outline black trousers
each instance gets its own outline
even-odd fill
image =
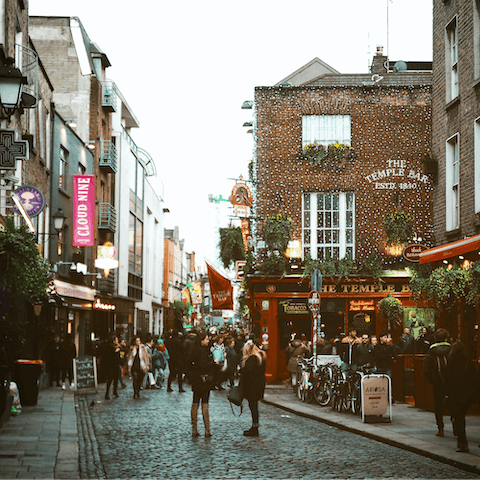
[[[444,407],[445,391],[444,387],[442,383],[438,384],[434,384],[433,387],[434,406],[435,412],[435,416],[436,422],[438,429],[444,429],[444,423],[443,419],[444,413]]]

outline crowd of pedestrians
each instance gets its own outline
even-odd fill
[[[356,330],[352,329],[343,339],[337,338],[330,343],[321,338],[317,341],[316,352],[320,355],[339,355],[343,370],[355,370],[368,364],[374,373],[392,376],[391,361],[397,358],[399,354],[408,354],[417,353],[425,354],[423,368],[425,379],[432,385],[435,415],[437,430],[436,436],[444,438],[444,415],[450,415],[453,432],[457,439],[457,452],[470,452],[466,436],[466,414],[472,404],[480,404],[480,375],[473,361],[468,357],[465,345],[458,340],[453,342],[447,330],[440,328],[433,334],[424,326],[416,339],[411,334],[410,329],[406,327],[397,342],[394,343],[388,331],[384,329],[378,339],[365,333],[358,337]],[[311,345],[304,336],[295,335],[285,351],[287,358],[287,368],[290,373],[290,384],[296,389],[297,363],[313,354]]]

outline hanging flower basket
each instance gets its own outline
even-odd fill
[[[389,326],[398,325],[402,324],[404,308],[401,303],[398,299],[393,297],[389,294],[388,296],[381,300],[378,304],[378,308],[380,317],[386,319],[389,325]]]
[[[267,247],[270,251],[278,250],[282,256],[284,255],[290,240],[291,232],[292,219],[282,214],[276,214],[266,218],[264,225],[264,237]]]
[[[387,236],[387,246],[391,246],[395,244],[407,244],[409,240],[413,236],[414,222],[414,217],[412,214],[404,212],[396,212],[385,216],[384,223]]]
[[[328,165],[340,167],[345,165],[346,161],[351,159],[355,159],[356,155],[352,148],[347,144],[340,143],[330,144],[327,146],[317,143],[306,144],[303,150],[303,156],[314,165]]]

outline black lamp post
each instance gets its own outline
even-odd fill
[[[60,209],[52,216],[54,224],[54,227],[58,235],[62,231],[64,226],[65,220],[67,218],[62,209]]]
[[[5,65],[0,67],[0,101],[4,113],[7,118],[14,114],[16,109],[19,108],[21,101],[22,85],[27,84],[27,78],[23,76],[21,71],[17,68],[12,66]]]

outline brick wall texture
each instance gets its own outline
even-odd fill
[[[425,175],[422,159],[431,153],[432,110],[431,105],[431,77],[427,75],[424,83],[413,86],[401,86],[398,78],[403,74],[390,74],[391,82],[386,77],[384,84],[347,86],[257,87],[255,93],[256,121],[256,163],[254,168],[256,175],[256,207],[257,223],[261,229],[262,220],[274,213],[283,213],[293,218],[293,239],[301,240],[302,220],[301,216],[302,192],[337,191],[355,191],[356,260],[361,260],[373,252],[384,254],[386,238],[383,222],[385,215],[400,210],[412,213],[416,222],[414,231],[432,245],[432,179]],[[351,115],[351,146],[357,154],[357,159],[347,161],[343,168],[336,170],[328,165],[313,165],[302,157],[302,115]],[[391,189],[377,188],[375,178],[382,184],[388,183]],[[412,188],[402,189],[400,185],[408,183]],[[344,85],[353,83],[346,78]]]
[[[435,240],[438,245],[480,233],[480,216],[475,213],[475,204],[474,189],[475,185],[474,168],[474,125],[480,114],[480,78],[476,78],[474,54],[474,13],[480,6],[479,2],[468,0],[434,0],[433,7],[433,140],[432,148],[433,154],[438,160],[438,180],[434,192],[434,212]],[[446,172],[446,140],[456,134],[459,134],[460,184],[460,229],[453,232],[446,232],[446,204],[447,200],[445,184]],[[449,101],[446,94],[446,26],[455,18],[458,30],[458,59],[459,95],[456,100]]]

